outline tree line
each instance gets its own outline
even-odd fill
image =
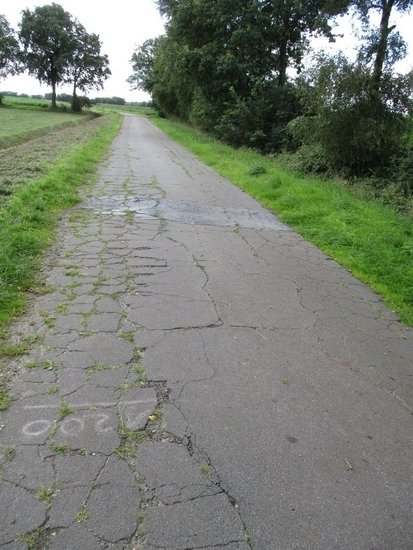
[[[104,81],[111,75],[108,56],[101,53],[101,44],[98,34],[88,33],[83,25],[60,5],[53,3],[48,5],[37,7],[32,11],[28,9],[23,10],[18,32],[12,29],[4,16],[0,14],[0,79],[26,71],[40,81],[52,87],[51,97],[52,107],[56,109],[57,85],[68,84],[73,85],[72,109],[78,112],[81,108],[81,102],[77,94],[77,90],[98,89],[103,88]]]
[[[266,153],[286,151],[293,153],[295,165],[307,170],[339,174],[348,177],[369,178],[380,186],[391,177],[399,182],[403,193],[412,196],[413,153],[411,149],[411,116],[413,109],[413,71],[405,75],[395,74],[394,63],[406,55],[406,43],[391,22],[391,16],[396,11],[406,13],[410,10],[413,0],[201,0],[157,0],[158,9],[166,19],[165,35],[145,41],[133,53],[131,59],[133,73],[128,80],[132,87],[149,92],[160,115],[176,117],[232,145],[252,147]],[[304,66],[304,59],[308,59],[312,36],[324,36],[334,42],[334,19],[352,11],[362,22],[363,34],[356,61],[349,60],[342,53],[337,55],[318,54],[309,66]],[[376,26],[372,23],[378,15],[379,22]]]

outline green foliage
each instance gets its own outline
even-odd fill
[[[56,108],[56,86],[60,83],[65,81],[65,74],[66,68],[72,54],[71,37],[73,26],[72,16],[59,5],[54,3],[53,4],[35,8],[33,12],[28,9],[23,10],[19,36],[24,49],[23,54],[23,61],[30,75],[34,76],[40,81],[52,86],[52,106]]]
[[[324,1],[316,5],[306,0],[251,0],[205,0],[201,2],[194,0],[158,0],[158,8],[169,18],[166,36],[146,41],[133,52],[131,61],[134,72],[128,80],[130,84],[152,94],[154,106],[162,117],[174,117],[186,121],[236,147],[247,146],[266,152],[278,151],[287,146],[288,138],[285,127],[289,121],[302,112],[293,86],[287,84],[287,67],[300,68],[309,33],[322,33],[331,35],[326,13],[340,12],[337,1],[333,11]]]
[[[77,188],[87,182],[94,173],[97,164],[119,127],[120,118],[109,114],[106,119],[101,119],[102,123],[87,143],[83,143],[79,148],[75,143],[52,165],[48,167],[38,178],[16,191],[4,207],[0,208],[0,324],[6,322],[13,316],[23,311],[27,293],[36,282],[38,263],[42,253],[49,244],[57,221],[61,212],[78,202]]]
[[[308,170],[338,172],[347,176],[361,176],[386,173],[393,157],[401,155],[408,137],[409,123],[406,113],[413,110],[413,104],[410,96],[413,89],[413,73],[405,77],[396,77],[390,74],[383,75],[381,98],[371,95],[372,73],[368,67],[359,63],[353,64],[341,55],[335,58],[320,57],[316,65],[306,75],[307,79],[301,89],[303,104],[307,105],[305,115],[292,121],[289,125],[289,130],[293,140],[300,146],[299,155],[302,159],[302,167]]]
[[[84,91],[89,88],[100,88],[111,73],[107,56],[99,54],[101,45],[98,34],[88,34],[83,26],[58,4],[53,3],[40,7],[36,7],[32,13],[29,9],[23,10],[19,36],[24,49],[22,57],[25,68],[40,81],[52,86],[52,107],[56,109],[56,86],[61,83],[73,83],[73,110],[80,110],[80,104],[76,99],[76,89]]]
[[[257,83],[248,101],[237,97],[233,88],[231,92],[232,102],[227,102],[225,111],[221,115],[211,132],[220,139],[236,147],[243,146],[254,148],[266,153],[278,151],[289,146],[289,137],[286,130],[288,122],[298,116],[302,111],[295,88],[291,85],[279,86],[274,82],[266,84]]]
[[[145,41],[142,45],[137,47],[133,53],[130,62],[132,65],[133,73],[127,80],[131,87],[131,89],[137,89],[151,93],[155,83],[153,75],[154,69],[154,63],[156,46],[160,39],[150,39]]]
[[[9,26],[8,22],[3,15],[0,14],[0,80],[5,78],[9,75],[18,72],[19,68],[19,55],[20,51],[18,42],[14,34],[14,30]],[[0,105],[2,102],[2,96],[0,93]]]
[[[357,277],[368,284],[383,297],[388,306],[397,312],[405,323],[413,326],[413,270],[412,266],[413,242],[413,231],[411,219],[399,215],[392,209],[358,196],[342,183],[292,173],[280,164],[251,150],[241,149],[235,151],[231,148],[189,128],[163,119],[155,119],[156,124],[174,139],[196,154],[205,162],[277,213],[285,223],[289,224],[306,238],[344,266]],[[256,164],[264,166],[267,172],[259,176],[247,174],[249,168]]]
[[[66,82],[71,82],[73,86],[72,111],[80,111],[83,106],[92,106],[87,98],[78,98],[76,93],[78,88],[84,92],[88,89],[93,88],[98,89],[103,87],[103,83],[111,74],[109,67],[108,55],[101,55],[101,43],[97,34],[88,34],[83,26],[76,20],[73,25],[73,30],[71,40],[71,46],[73,54],[70,58],[68,65],[66,76]]]

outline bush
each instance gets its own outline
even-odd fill
[[[404,77],[384,76],[381,97],[374,96],[370,91],[371,75],[368,67],[357,64],[352,64],[342,57],[326,59],[324,57],[317,67],[311,71],[309,80],[301,87],[302,99],[306,106],[306,115],[290,122],[288,128],[292,141],[300,147],[300,154],[306,163],[312,157],[313,171],[328,171],[349,176],[385,175],[392,162],[392,158],[401,157],[406,146],[409,127],[409,120],[406,115],[410,109],[411,79]],[[314,155],[308,155],[311,148],[316,150]]]

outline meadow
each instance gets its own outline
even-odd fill
[[[52,130],[84,122],[87,119],[82,115],[66,112],[67,106],[63,104],[60,110],[55,111],[49,110],[50,102],[43,100],[37,100],[13,97],[5,97],[3,106],[0,110],[0,151],[4,149],[12,147],[29,140],[47,134]]]

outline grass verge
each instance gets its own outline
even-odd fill
[[[276,213],[282,221],[290,226],[368,285],[381,296],[386,304],[408,325],[413,326],[413,227],[412,220],[397,213],[393,209],[354,195],[339,182],[330,181],[291,172],[275,160],[250,150],[242,149],[236,150],[188,127],[166,119],[152,118],[153,123],[172,138],[194,153],[207,164]]]
[[[77,189],[91,179],[95,173],[96,167],[120,127],[121,119],[120,115],[107,115],[106,124],[101,124],[90,140],[80,146],[75,145],[60,158],[44,175],[18,190],[0,211],[0,328],[9,322],[12,317],[24,311],[28,291],[34,287],[37,281],[37,271],[42,254],[52,240],[58,218],[63,211],[79,202]]]

